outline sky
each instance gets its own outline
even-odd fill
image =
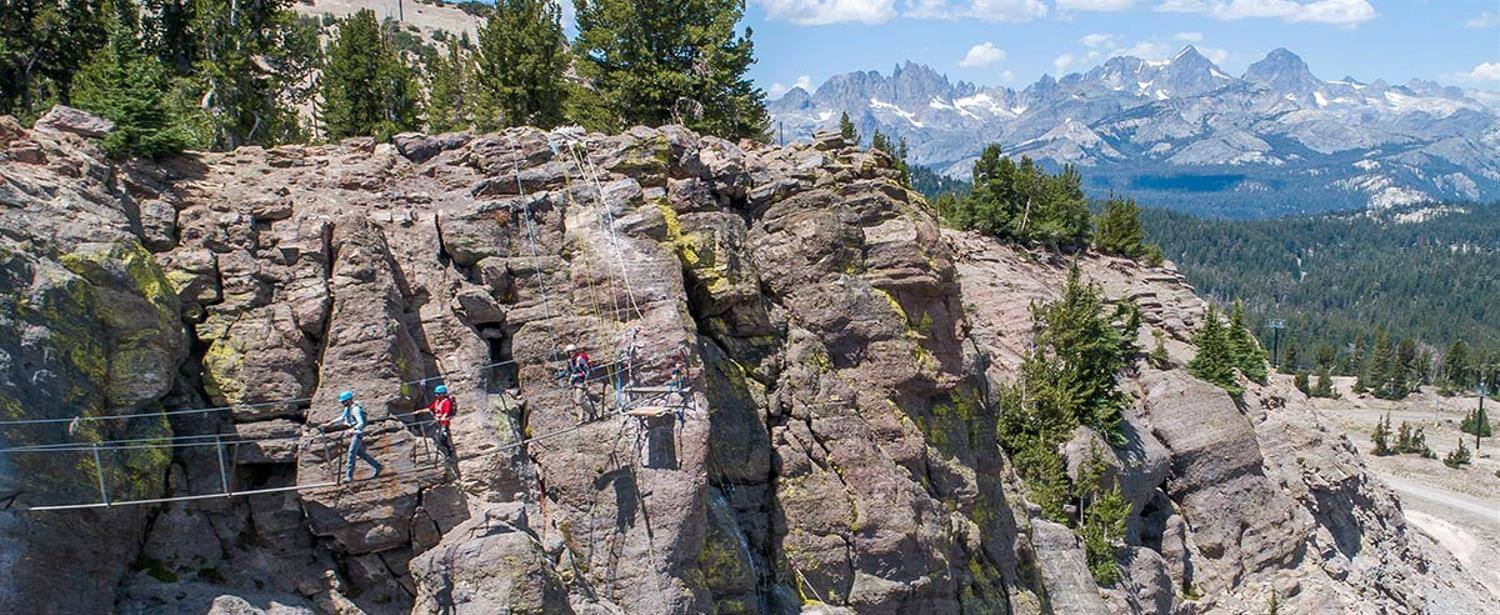
[[[928,65],[956,80],[1021,88],[1048,73],[1055,76],[1085,71],[1113,55],[1131,54],[1152,60],[1170,57],[1188,43],[1235,76],[1271,50],[1282,46],[1301,56],[1316,76],[1333,81],[1349,75],[1365,82],[1381,79],[1399,84],[1415,77],[1460,86],[1500,91],[1500,0],[749,0],[744,24],[752,28],[758,61],[750,74],[774,99],[798,84],[811,90],[832,75],[857,70],[876,70],[888,75],[895,64],[908,60]]]

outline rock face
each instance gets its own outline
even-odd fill
[[[992,389],[1012,378],[1030,332],[1026,305],[1057,293],[1065,267],[986,238],[941,229],[921,198],[901,186],[888,158],[837,141],[784,149],[725,141],[666,126],[612,136],[519,129],[486,136],[402,134],[393,146],[357,139],[322,147],[247,148],[147,165],[111,165],[77,131],[29,130],[0,121],[3,301],[0,407],[4,420],[223,408],[104,422],[69,435],[66,423],[0,426],[4,447],[173,435],[183,446],[103,459],[114,500],[203,495],[203,499],[60,514],[23,508],[98,501],[90,451],[0,455],[1,552],[0,608],[85,611],[584,613],[1007,612],[1190,613],[1260,611],[1273,589],[1289,611],[1420,612],[1440,590],[1446,603],[1495,608],[1464,585],[1438,590],[1391,494],[1366,475],[1352,446],[1330,434],[1296,392],[1252,386],[1237,400],[1178,371],[1133,367],[1120,382],[1136,401],[1109,466],[1133,506],[1115,588],[1096,587],[1073,529],[1040,518],[996,443]],[[1134,299],[1180,363],[1204,306],[1173,271],[1088,255],[1080,262],[1111,300]],[[311,428],[338,418],[337,394],[352,389],[373,420],[364,440],[386,474],[339,485],[349,433]],[[438,382],[456,393],[455,464],[443,464],[423,409]],[[600,366],[581,388],[568,387],[562,348],[579,346]],[[1099,437],[1081,430],[1065,452],[1075,462]]]

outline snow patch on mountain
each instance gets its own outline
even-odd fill
[[[908,62],[897,66],[888,76],[872,70],[835,75],[810,95],[797,87],[768,107],[790,138],[809,139],[815,130],[835,129],[840,114],[847,112],[865,136],[877,129],[908,141],[911,161],[962,178],[985,145],[998,142],[1007,154],[1029,156],[1049,166],[1076,165],[1125,183],[1087,182],[1099,189],[1127,189],[1131,175],[1228,172],[1246,176],[1232,191],[1252,181],[1260,189],[1283,192],[1277,202],[1307,202],[1309,207],[1346,207],[1349,199],[1377,208],[1418,198],[1500,199],[1500,93],[1449,87],[1419,80],[1396,86],[1380,80],[1365,83],[1348,77],[1335,81],[1321,80],[1292,52],[1279,48],[1249,67],[1242,77],[1231,77],[1195,49],[1189,46],[1168,60],[1151,61],[1129,56],[1114,57],[1086,72],[1056,78],[1047,75],[1021,90],[953,82],[930,68]],[[1347,196],[1330,198],[1329,190],[1342,191]]]

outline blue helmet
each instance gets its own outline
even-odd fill
[[[434,394],[447,394],[448,392],[446,385],[440,384],[434,388]]]
[[[352,401],[354,397],[353,391],[344,391],[339,394],[338,399],[341,403],[342,402]]]

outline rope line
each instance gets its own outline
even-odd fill
[[[39,506],[17,509],[23,511],[30,510],[34,511],[99,508],[141,504],[153,504],[220,497],[225,497],[339,486],[339,482],[322,482],[256,490],[237,491],[222,493],[151,499],[51,506]],[[453,462],[475,459],[513,450],[530,444],[544,441],[579,431],[584,428],[611,418],[624,416],[617,414],[606,414],[585,422],[500,446],[484,451],[464,456],[456,456]],[[383,473],[373,480],[379,480],[413,473],[434,471],[433,467],[416,467],[409,469]],[[334,459],[341,460],[344,455],[337,455]]]

